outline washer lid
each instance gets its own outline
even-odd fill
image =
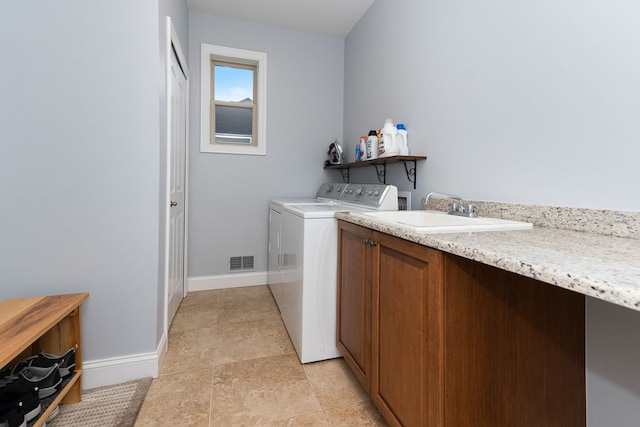
[[[274,199],[269,202],[278,206],[284,206],[294,204],[317,204],[318,200],[314,198],[281,198],[277,199]]]
[[[331,204],[308,204],[288,205],[284,207],[285,210],[295,215],[305,218],[333,218],[335,213],[338,212],[367,211],[371,208],[350,206],[343,204],[329,203]]]

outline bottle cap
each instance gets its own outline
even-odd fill
[[[368,135],[370,136],[374,135],[372,136],[377,136],[377,131],[375,130],[370,130]]]
[[[396,126],[398,130],[406,130],[405,126],[403,125],[405,124],[399,123],[398,122],[397,126]]]

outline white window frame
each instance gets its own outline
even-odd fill
[[[237,154],[248,155],[266,155],[266,132],[267,64],[267,53],[201,43],[201,86],[200,90],[201,98],[201,121],[200,152],[207,153]],[[212,82],[211,67],[212,56],[218,58],[222,57],[231,62],[253,61],[257,63],[257,107],[256,145],[249,146],[230,144],[211,144],[211,136],[211,86]]]

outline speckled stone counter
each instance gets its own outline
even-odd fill
[[[363,219],[344,213],[336,213],[337,218],[414,242],[486,264],[609,302],[640,311],[640,240],[635,238],[638,234],[637,226],[640,213],[629,213],[583,210],[585,214],[580,218],[583,225],[595,224],[596,232],[578,231],[574,229],[552,228],[561,226],[554,218],[572,217],[560,208],[555,216],[547,218],[546,226],[539,226],[540,221],[528,221],[535,223],[532,230],[491,232],[427,234],[417,234],[400,227],[390,226],[374,220]],[[497,207],[492,211],[485,206],[485,212],[495,213],[486,215],[480,209],[480,215],[522,220],[518,217],[494,214],[502,208]],[[593,219],[591,213],[604,217]],[[616,237],[617,233],[630,237]]]
[[[467,201],[475,206],[481,216],[521,221],[532,223],[536,226],[555,228],[621,237],[640,239],[640,212],[631,212],[580,208],[558,207],[482,201]],[[449,199],[431,199],[428,205],[423,205],[422,209],[432,209],[444,211],[448,210]]]

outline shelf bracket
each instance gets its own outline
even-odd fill
[[[427,156],[391,156],[387,158],[373,159],[366,161],[335,165],[329,164],[325,161],[325,169],[339,169],[344,183],[350,183],[350,169],[362,167],[375,166],[378,179],[378,181],[386,185],[386,170],[387,164],[391,164],[403,162],[407,178],[413,184],[413,188],[416,189],[417,171],[417,160],[426,160]]]
[[[340,169],[341,174],[342,176],[343,182],[348,183],[349,183],[350,177],[350,169],[348,168],[344,169]]]
[[[380,169],[378,164],[374,165],[376,169],[378,179],[380,183],[386,184],[386,163],[381,164],[382,168]]]
[[[416,188],[416,171],[417,165],[416,160],[403,160],[404,165],[407,177],[409,181],[413,183],[414,191]],[[407,162],[413,162],[413,167],[411,168],[407,167]]]

